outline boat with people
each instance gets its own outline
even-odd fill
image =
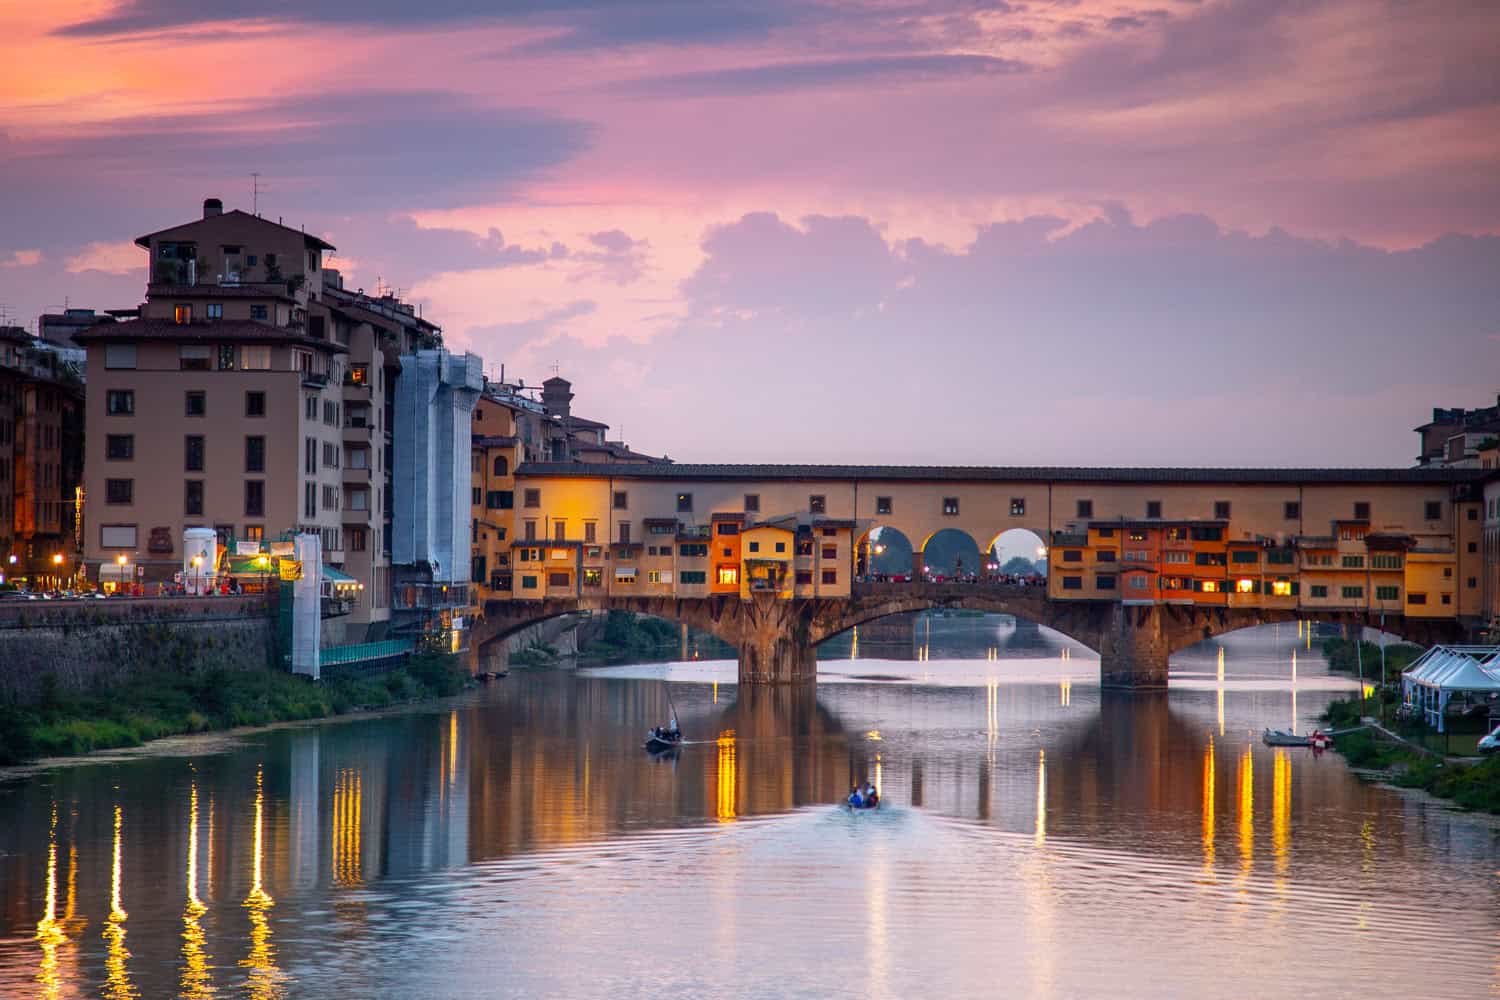
[[[1304,735],[1293,732],[1266,728],[1263,734],[1263,741],[1267,746],[1284,747],[1309,747],[1319,750],[1327,749],[1333,745],[1333,735],[1320,730]]]
[[[844,805],[852,811],[857,811],[877,809],[880,803],[880,795],[873,785],[868,781],[860,785],[856,785],[846,799]]]
[[[655,753],[665,752],[679,748],[684,742],[683,735],[677,727],[675,718],[665,727],[653,727],[648,733],[643,745],[646,750]]]

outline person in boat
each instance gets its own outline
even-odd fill
[[[864,799],[860,789],[857,784],[852,790],[847,800],[849,805],[854,808],[863,808],[864,804]]]
[[[877,806],[879,803],[879,796],[878,792],[871,783],[866,782],[864,796],[867,804],[871,806]]]
[[[676,740],[681,738],[681,733],[675,715],[670,718],[666,736],[670,739]]]

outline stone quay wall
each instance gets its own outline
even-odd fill
[[[202,669],[257,670],[270,668],[274,663],[275,621],[265,597],[111,599],[79,601],[0,601],[0,703],[27,703],[39,697],[45,677],[52,675],[63,691],[82,692],[124,681],[139,674],[165,669],[192,671]]]

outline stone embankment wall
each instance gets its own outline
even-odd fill
[[[6,601],[0,604],[0,703],[30,702],[38,696],[45,676],[53,675],[63,690],[76,692],[122,681],[136,674],[163,669],[265,669],[272,665],[275,623],[264,597],[116,599],[105,601]]]

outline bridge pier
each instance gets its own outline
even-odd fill
[[[810,603],[804,600],[780,601],[773,595],[756,595],[743,605],[734,636],[729,638],[739,651],[738,679],[741,686],[814,684],[816,676],[816,658],[809,625]]]
[[[1156,606],[1128,606],[1116,604],[1110,608],[1108,619],[1100,630],[1096,647],[1100,655],[1101,687],[1108,689],[1150,690],[1165,689],[1168,684],[1168,662],[1171,645],[1161,609]]]

